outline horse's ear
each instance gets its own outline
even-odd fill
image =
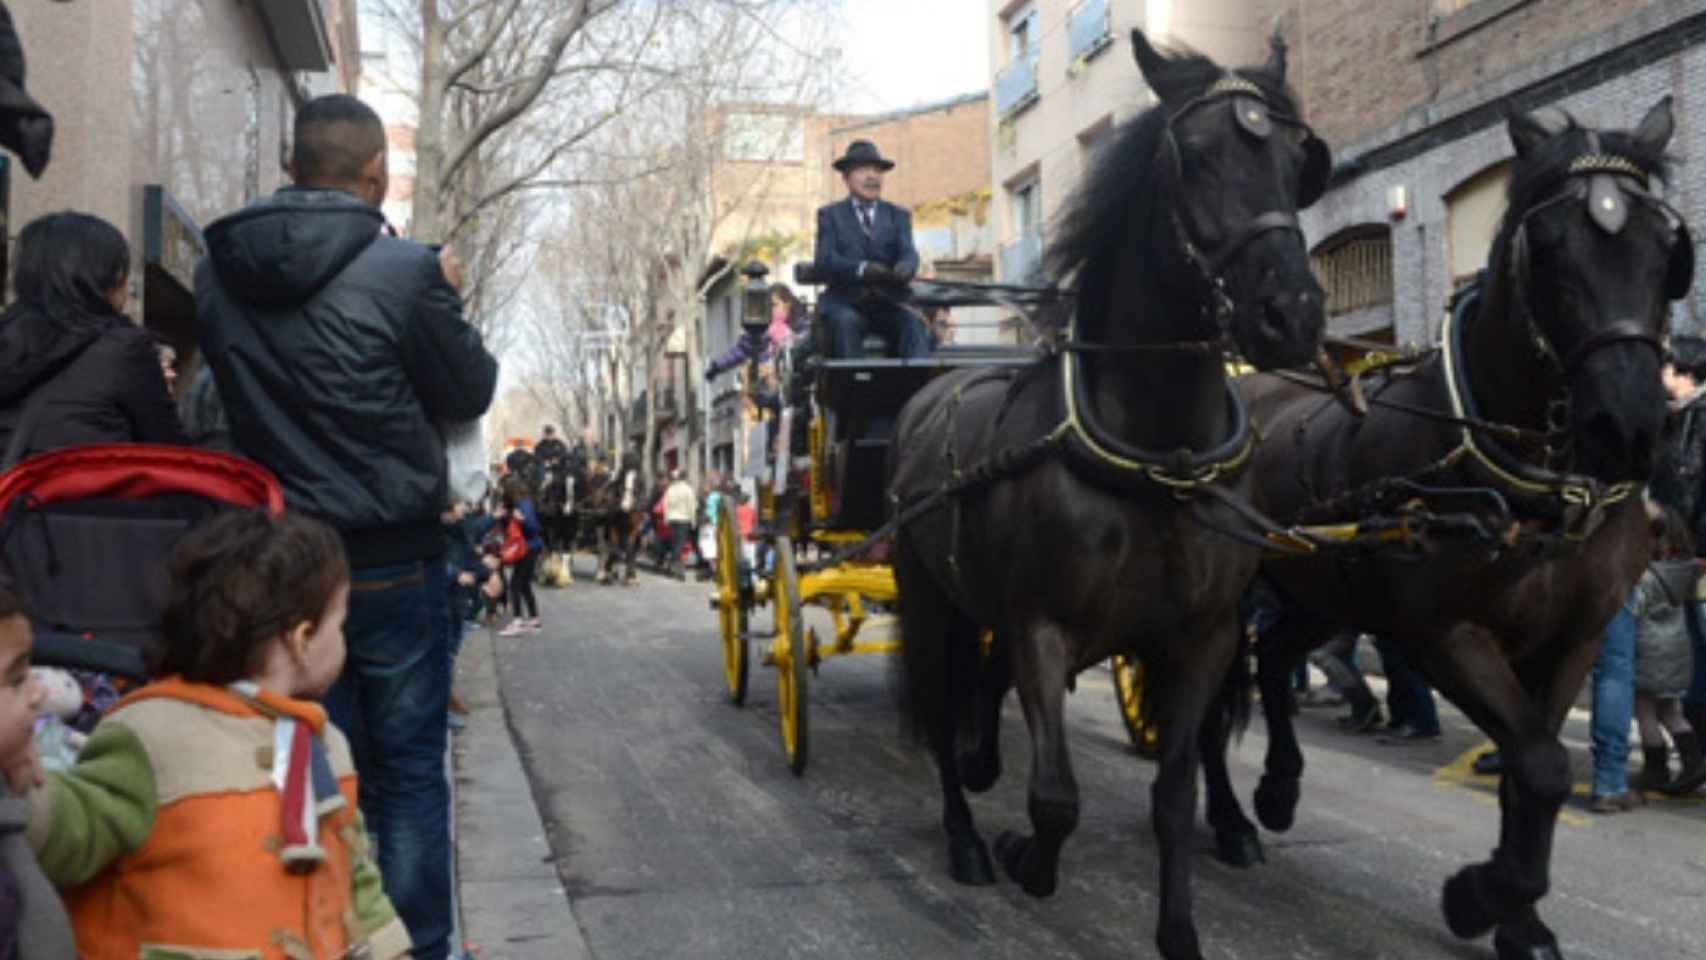
[[[1671,94],[1663,97],[1650,109],[1634,132],[1635,139],[1643,146],[1655,154],[1662,154],[1674,133],[1674,123]]]
[[[1274,76],[1280,82],[1284,81],[1287,68],[1287,57],[1288,47],[1281,33],[1277,30],[1270,36],[1270,56],[1263,69]]]
[[[1509,116],[1507,125],[1510,138],[1518,156],[1526,156],[1554,135],[1544,125],[1526,113],[1514,112]]]
[[[1135,59],[1146,81],[1152,89],[1158,86],[1157,80],[1167,71],[1169,60],[1153,47],[1141,29],[1132,29],[1131,42]]]

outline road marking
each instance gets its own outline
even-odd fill
[[[1433,781],[1438,785],[1460,788],[1497,805],[1500,778],[1495,775],[1483,775],[1473,772],[1473,762],[1483,753],[1495,748],[1491,740],[1484,740],[1434,772]],[[1648,791],[1645,795],[1649,805],[1660,806],[1698,806],[1706,803],[1706,796],[1674,797]],[[1561,809],[1558,821],[1569,826],[1587,828],[1599,818],[1580,814],[1568,809]],[[1584,781],[1573,784],[1572,795],[1585,798],[1591,796],[1591,782]]]

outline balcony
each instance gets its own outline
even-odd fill
[[[1023,58],[1015,61],[997,75],[995,83],[995,108],[998,118],[1006,119],[1017,114],[1036,102],[1039,96],[1036,53],[1032,52]]]
[[[999,255],[1000,281],[1007,284],[1026,284],[1041,281],[1041,239],[1038,233],[1032,232],[1024,235],[1012,243],[1002,246]]]
[[[259,10],[265,22],[265,27],[274,42],[282,67],[289,70],[311,72],[323,72],[331,68],[333,61],[333,48],[328,32],[324,0],[261,0]]]
[[[1070,48],[1069,62],[1076,66],[1090,60],[1113,43],[1110,12],[1108,0],[1082,0],[1070,15],[1068,29]]]

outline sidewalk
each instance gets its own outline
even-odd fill
[[[556,872],[527,777],[509,731],[497,677],[491,631],[480,629],[468,631],[458,662],[456,682],[459,695],[471,711],[465,731],[454,735],[454,794],[457,846],[457,870],[463,942],[477,960],[580,960],[591,957]]]

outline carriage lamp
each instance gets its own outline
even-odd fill
[[[743,298],[741,324],[745,333],[754,337],[762,335],[768,327],[770,320],[770,300],[769,287],[765,280],[769,269],[761,262],[753,259],[741,271],[747,279],[743,289]]]

